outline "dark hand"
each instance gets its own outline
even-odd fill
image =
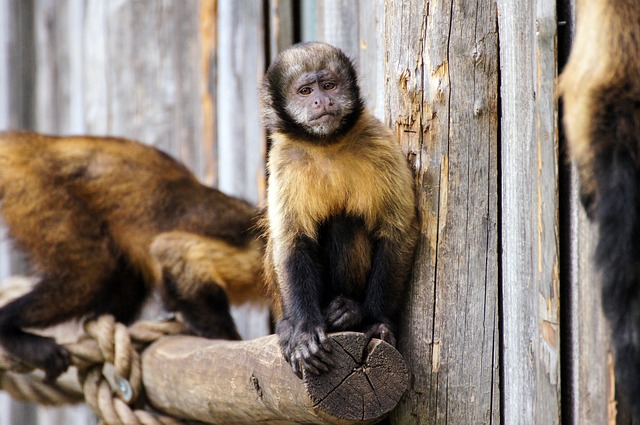
[[[50,383],[54,383],[58,377],[68,369],[71,364],[71,355],[66,348],[56,343],[53,339],[36,337],[38,340],[37,350],[32,351],[28,359],[24,359],[28,363],[45,370],[45,382]]]
[[[363,319],[362,309],[359,303],[349,298],[342,296],[336,296],[325,311],[325,318],[327,326],[330,330],[342,331],[347,330],[355,330],[361,323]]]
[[[283,354],[285,358],[290,364],[295,374],[301,378],[303,369],[318,376],[322,372],[326,372],[334,365],[328,353],[332,351],[329,338],[327,336],[322,326],[312,326],[305,322],[299,323],[294,326],[289,320],[285,319],[279,322],[276,327],[276,332],[279,337],[279,343]]]

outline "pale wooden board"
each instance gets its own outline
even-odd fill
[[[268,14],[269,24],[268,44],[269,46],[269,62],[273,61],[277,54],[294,43],[294,20],[297,19],[294,15],[294,5],[292,0],[268,0],[269,10]]]
[[[500,34],[500,50],[502,111],[501,134],[502,158],[502,274],[504,398],[503,414],[505,423],[534,424],[560,424],[559,262],[557,156],[557,107],[554,95],[556,18],[554,1],[500,1],[498,5],[498,22]]]
[[[218,90],[217,104],[219,149],[218,153],[220,182],[219,186],[222,191],[240,196],[256,204],[261,194],[259,183],[264,174],[265,142],[264,130],[260,124],[258,87],[265,70],[265,40],[262,5],[260,2],[245,2],[241,8],[234,2],[219,2],[219,33],[217,86]]]

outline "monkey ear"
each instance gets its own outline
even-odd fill
[[[275,109],[269,102],[270,101],[265,101],[263,96],[262,109],[262,120],[267,133],[273,133],[278,127],[278,123],[281,121]]]
[[[265,75],[260,88],[262,116],[263,123],[268,133],[272,133],[281,129],[285,121],[290,119],[286,113],[286,109],[287,97],[286,93],[290,78],[285,75],[280,63],[277,60],[269,69]]]

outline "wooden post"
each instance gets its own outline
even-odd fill
[[[147,349],[143,356],[143,380],[148,398],[154,407],[173,416],[212,424],[295,423],[318,424],[336,423],[340,424],[371,423],[381,418],[395,407],[408,386],[408,371],[402,357],[392,346],[379,340],[367,341],[363,334],[346,332],[331,335],[333,351],[332,357],[337,365],[329,372],[318,376],[305,374],[303,381],[295,375],[282,356],[275,335],[242,342],[213,340],[184,336],[163,338]]]
[[[384,49],[386,79],[386,116],[415,170],[419,209],[422,226],[412,282],[408,289],[408,302],[404,312],[399,346],[412,374],[412,383],[407,396],[392,415],[394,424],[484,424],[500,422],[500,400],[498,294],[499,282],[498,263],[498,71],[496,13],[495,3],[491,1],[410,2],[390,0],[386,2]]]

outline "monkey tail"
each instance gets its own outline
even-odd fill
[[[595,218],[599,225],[599,238],[594,259],[601,274],[603,310],[611,326],[613,348],[615,355],[615,369],[618,388],[636,418],[640,418],[640,213],[640,197],[638,181],[640,173],[631,149],[618,141],[603,155],[596,157],[594,165],[594,176],[598,186],[598,200],[595,213]]]

